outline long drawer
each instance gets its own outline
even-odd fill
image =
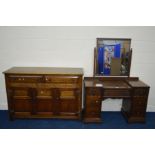
[[[107,97],[130,97],[130,90],[125,90],[121,89],[123,90],[110,89],[106,89],[105,91],[104,89],[104,95],[105,99]]]
[[[15,83],[33,83],[36,82],[34,83],[39,82],[43,82],[43,76],[33,75],[10,75],[7,77],[8,81],[8,82]]]
[[[79,77],[77,76],[52,76],[49,75],[45,76],[45,82],[48,83],[76,83],[80,82],[79,79]]]

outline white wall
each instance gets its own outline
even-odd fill
[[[155,84],[154,80],[155,76],[155,70],[154,72],[155,62],[154,63],[155,55],[155,27],[0,27],[0,73],[7,69],[13,66],[44,66],[71,67],[83,67],[84,69],[85,76],[93,76],[93,50],[95,46],[97,37],[114,38],[131,38],[132,40],[133,56],[131,70],[131,76],[139,76],[141,80],[143,80],[151,86],[149,97],[147,111],[155,111],[155,94],[154,96],[155,88]],[[7,109],[7,102],[6,98],[4,78],[3,74],[0,74],[0,109]],[[120,110],[121,100],[108,100],[103,102],[103,110]]]

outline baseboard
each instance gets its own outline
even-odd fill
[[[5,103],[1,104],[0,105],[0,110],[8,110],[8,108],[7,104],[3,104]]]
[[[153,105],[148,105],[147,108],[147,112],[155,112],[155,106]]]

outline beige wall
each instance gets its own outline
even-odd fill
[[[98,37],[111,38],[131,38],[132,40],[133,56],[131,70],[131,76],[139,76],[141,80],[143,80],[151,86],[147,111],[155,111],[155,96],[153,92],[155,92],[155,70],[154,72],[155,64],[154,60],[155,58],[155,27],[0,27],[0,72],[1,72],[13,66],[41,66],[74,67],[84,67],[85,76],[92,76],[93,72],[93,49],[96,43],[96,38]],[[7,109],[6,96],[5,91],[4,76],[0,73],[0,109]],[[103,110],[120,110],[121,100],[108,100],[103,102]]]

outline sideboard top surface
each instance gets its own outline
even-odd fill
[[[69,68],[59,67],[61,68],[57,67],[13,67],[3,72],[5,74],[50,74],[54,75],[58,74],[67,75],[83,75],[83,69],[81,68]]]

